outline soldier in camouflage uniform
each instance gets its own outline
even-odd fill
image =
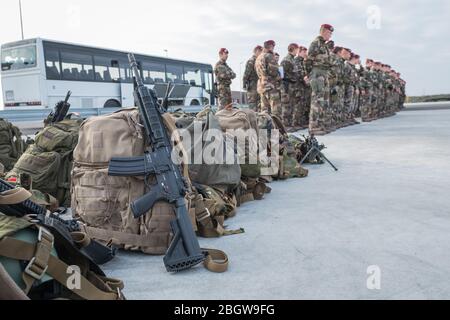
[[[354,92],[351,104],[351,119],[353,120],[353,124],[358,124],[358,122],[354,119],[358,116],[359,110],[360,97],[361,87],[361,79],[359,59],[359,55],[352,53],[350,60],[350,66],[352,67],[353,71],[353,76],[352,83],[353,81]]]
[[[276,82],[276,87],[280,94],[281,110],[280,120],[283,121],[282,119],[285,111],[285,108],[289,108],[289,99],[288,92],[283,79],[284,75],[284,70],[282,66],[280,64],[280,55],[276,52],[275,51],[274,55],[276,62],[278,66],[280,78],[279,77],[279,81]]]
[[[289,131],[291,131],[292,127],[299,126],[298,120],[295,124],[293,119],[299,119],[300,109],[300,105],[297,103],[299,102],[297,98],[299,88],[298,84],[299,78],[299,72],[297,64],[295,62],[295,57],[297,56],[299,49],[299,45],[293,43],[288,46],[288,53],[281,63],[281,65],[283,68],[283,86],[287,95],[287,100],[283,101],[283,120],[284,126],[288,128]]]
[[[334,29],[331,25],[325,24],[321,26],[320,35],[311,43],[308,53],[308,59],[311,64],[311,72],[309,77],[312,90],[311,105],[309,129],[311,134],[320,135],[328,134],[327,130],[330,125],[326,118],[329,111],[329,96],[330,92],[328,75],[331,65],[330,52],[326,42],[330,40]]]
[[[371,109],[373,108],[374,98],[373,79],[372,75],[373,73],[372,68],[373,60],[367,58],[366,62],[366,66],[362,74],[363,97],[363,100],[361,104],[361,117],[363,122],[369,122],[370,120]]]
[[[232,80],[236,78],[236,74],[232,70],[226,63],[229,53],[227,49],[223,48],[219,52],[220,59],[215,66],[214,71],[217,83],[217,88],[219,103],[219,109],[227,109],[232,108],[232,103],[231,86]]]
[[[344,126],[348,126],[353,124],[352,117],[352,113],[351,111],[354,92],[355,91],[354,84],[355,74],[353,69],[350,63],[351,53],[350,49],[344,48],[342,52],[345,60],[343,81],[344,85],[344,110],[343,108],[344,116]]]
[[[279,84],[281,81],[280,70],[273,51],[275,47],[275,43],[272,39],[264,43],[264,52],[256,59],[255,68],[258,75],[258,93],[260,94],[261,102],[261,111],[268,112],[281,118],[282,114],[281,95],[279,88]]]
[[[296,62],[298,73],[298,88],[296,97],[297,101],[296,104],[299,105],[299,114],[296,114],[294,109],[294,117],[293,122],[295,127],[299,127],[299,129],[305,129],[309,127],[309,117],[311,101],[310,102],[311,94],[311,88],[309,84],[309,80],[307,76],[307,72],[305,64],[305,60],[308,55],[306,47],[300,46],[298,54],[294,61]]]
[[[343,83],[345,64],[345,60],[343,56],[343,47],[336,47],[333,51],[332,58],[332,70],[330,80],[330,87],[331,91],[330,96],[330,100],[331,108],[333,108],[335,115],[336,128],[340,128],[345,124],[344,103],[344,81]]]
[[[260,107],[260,97],[257,91],[258,77],[255,67],[256,60],[262,52],[263,50],[262,46],[256,46],[253,51],[253,56],[247,61],[243,79],[244,88],[247,92],[247,101],[250,109],[255,111],[259,111]]]

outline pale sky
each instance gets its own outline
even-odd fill
[[[316,36],[321,23],[331,23],[335,28],[334,41],[339,45],[351,48],[364,59],[369,57],[392,65],[408,83],[407,90],[409,95],[450,93],[450,43],[447,39],[450,28],[450,0],[411,1],[403,0],[351,0],[287,0],[281,1],[261,0],[257,1],[217,0],[137,0],[117,1],[95,0],[22,0],[25,38],[40,37],[56,40],[163,56],[166,48],[170,57],[209,63],[214,65],[218,59],[218,49],[225,46],[230,52],[229,63],[239,77],[240,68],[251,55],[253,47],[271,38],[277,42],[276,50],[284,58],[289,43],[296,42],[307,47]],[[0,44],[20,39],[18,0],[2,1],[0,24]],[[233,84],[233,89],[238,90],[241,82],[237,78]]]

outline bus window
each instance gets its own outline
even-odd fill
[[[71,80],[94,81],[94,72],[92,60],[92,56],[86,54],[82,54],[70,52],[61,51],[62,73],[62,78],[65,80]]]
[[[163,64],[161,64],[150,62],[144,62],[140,65],[142,66],[143,79],[145,84],[150,84],[161,83],[165,82],[165,68]]]
[[[47,79],[52,80],[60,80],[61,75],[60,70],[60,65],[59,52],[57,49],[47,48],[45,50],[46,72]]]
[[[1,53],[1,70],[4,71],[17,70],[35,67],[37,62],[36,61],[36,46],[30,46],[15,48],[10,48],[4,49]]]
[[[183,77],[183,70],[182,66],[172,65],[167,64],[166,67],[167,82],[172,82],[175,84],[181,84],[185,83],[183,81],[182,75]]]
[[[114,82],[118,82],[120,78],[118,63],[117,61],[114,61],[109,58],[105,57],[98,56],[94,56],[95,72],[95,80],[97,81]]]
[[[128,62],[124,60],[119,60],[120,81],[120,82],[125,83],[131,83],[132,81],[132,77],[131,70],[129,66],[129,62]]]
[[[213,92],[212,91],[212,71],[208,70],[202,70],[203,80],[204,78],[203,84],[203,88],[209,93]]]
[[[189,67],[184,67],[184,79],[186,83],[192,86],[202,86],[202,76],[199,68]]]

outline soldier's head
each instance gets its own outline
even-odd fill
[[[308,52],[307,48],[303,46],[299,46],[298,56],[299,56],[305,59],[307,58]]]
[[[320,35],[323,37],[325,41],[329,41],[331,38],[334,31],[334,27],[329,24],[323,24],[320,29]]]
[[[255,47],[253,51],[254,55],[257,57],[262,53],[263,49],[263,47],[259,45]]]
[[[276,52],[275,51],[274,56],[277,62],[279,62],[280,58],[280,55]]]
[[[343,48],[342,53],[342,58],[348,61],[351,59],[352,52],[351,51],[349,48]]]
[[[359,55],[352,53],[350,59],[350,63],[354,65],[357,65],[359,62]]]
[[[221,48],[219,51],[219,56],[222,61],[227,61],[229,53],[229,51],[225,48]]]
[[[343,48],[339,46],[335,46],[332,52],[337,55],[340,56],[340,52],[341,53]]]
[[[269,41],[264,42],[264,49],[269,52],[273,52],[274,49],[276,44],[275,45],[275,41],[271,40],[267,40]]]
[[[366,67],[368,68],[372,68],[373,66],[374,61],[371,59],[366,59]]]
[[[293,55],[295,56],[297,55],[299,51],[299,47],[298,44],[294,43],[290,43],[292,44],[289,44],[288,48],[288,52]]]

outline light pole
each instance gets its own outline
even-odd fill
[[[21,30],[22,40],[24,40],[24,37],[23,22],[22,9],[21,0],[19,0],[19,8],[20,18]]]

